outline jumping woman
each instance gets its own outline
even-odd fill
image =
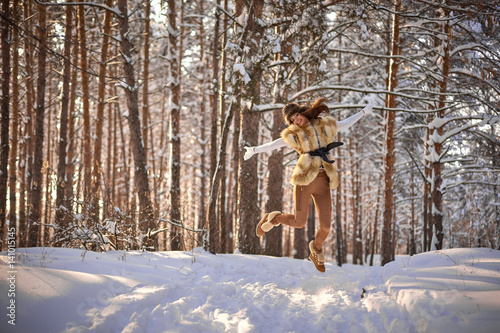
[[[256,233],[259,238],[273,228],[282,224],[297,228],[303,228],[307,221],[309,202],[309,196],[313,198],[319,217],[319,228],[314,239],[309,243],[310,257],[316,268],[321,272],[325,272],[323,245],[330,231],[332,203],[330,190],[337,188],[338,184],[338,176],[336,166],[333,159],[333,148],[340,146],[342,142],[334,142],[334,138],[338,130],[345,130],[353,125],[366,114],[371,112],[372,106],[370,102],[362,111],[342,121],[338,121],[329,115],[329,108],[325,103],[326,99],[320,98],[315,101],[312,106],[300,105],[296,103],[290,103],[284,106],[282,110],[284,118],[289,126],[281,132],[281,138],[256,147],[244,147],[246,151],[244,157],[245,161],[257,153],[269,152],[288,146],[292,148],[300,154],[299,159],[293,171],[290,183],[294,185],[294,198],[295,214],[283,214],[278,211],[266,213],[256,227]]]

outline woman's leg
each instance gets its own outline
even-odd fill
[[[329,180],[325,173],[319,175],[314,182],[314,186],[312,195],[313,197],[318,214],[319,220],[319,228],[316,233],[314,248],[319,251],[321,250],[325,241],[328,236],[330,231],[331,221],[331,193],[329,185]]]
[[[300,186],[298,185],[294,186],[294,197],[295,215],[291,214],[282,214],[277,216],[273,219],[272,223],[279,223],[290,226],[296,228],[302,228],[306,226],[307,220],[309,204],[309,200],[311,193],[311,184],[306,186]]]

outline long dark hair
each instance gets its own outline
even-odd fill
[[[282,110],[284,118],[289,125],[293,124],[290,119],[293,115],[299,113],[306,117],[310,120],[319,118],[320,113],[329,113],[329,107],[324,103],[328,100],[325,98],[317,98],[311,106],[305,105],[300,105],[296,103],[290,103],[284,106]]]

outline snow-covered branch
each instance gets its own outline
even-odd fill
[[[450,138],[461,132],[477,126],[480,124],[478,123],[474,123],[476,124],[468,124],[455,128],[444,133],[443,135],[438,135],[437,131],[433,133],[432,137],[432,141],[435,143],[440,143],[442,144]],[[446,119],[444,118],[435,118],[438,119]]]
[[[500,95],[500,89],[494,84],[476,75],[469,70],[461,68],[453,68],[455,69],[450,69],[450,74],[459,74],[471,77],[487,85],[492,89],[498,94]]]
[[[110,7],[98,3],[90,2],[49,2],[37,0],[35,0],[36,3],[41,5],[48,6],[90,6],[95,7],[109,11],[116,15],[120,17],[122,16],[122,14],[117,7],[110,8]]]
[[[303,95],[313,92],[325,90],[332,90],[349,91],[358,92],[366,94],[380,94],[385,95],[389,94],[401,97],[417,100],[427,101],[434,102],[439,102],[439,100],[433,98],[427,97],[417,96],[406,94],[401,93],[397,91],[390,91],[383,89],[363,88],[350,86],[336,85],[331,85],[327,86],[312,86],[297,92],[292,97],[291,95],[290,100],[296,100]],[[427,94],[438,95],[440,94],[437,92],[421,91]],[[445,94],[449,96],[454,94]],[[424,112],[429,113],[429,110]],[[436,112],[434,110],[430,112]]]

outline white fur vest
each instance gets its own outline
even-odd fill
[[[308,152],[325,147],[330,143],[334,141],[334,137],[337,132],[337,121],[332,117],[326,116],[320,118],[311,120],[310,122],[302,127],[292,124],[281,132],[281,136],[286,143],[300,154],[298,161],[294,169],[290,183],[294,185],[309,185],[318,175],[320,166],[322,165],[330,180],[330,188],[335,189],[338,185],[338,175],[335,163],[331,164],[326,162],[319,156],[311,156]],[[333,161],[333,149],[326,155]]]

